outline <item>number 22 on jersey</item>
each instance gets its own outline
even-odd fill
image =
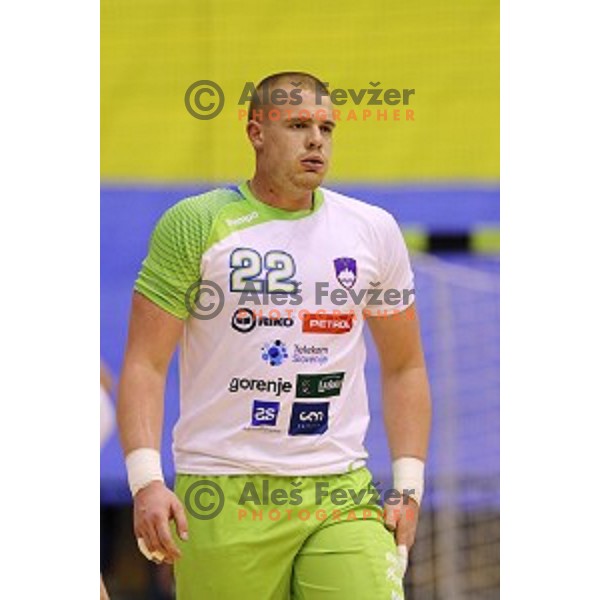
[[[229,281],[230,292],[256,292],[294,294],[298,291],[298,282],[293,280],[296,270],[295,262],[292,256],[286,252],[279,250],[270,250],[263,255],[251,248],[237,248],[230,254],[230,265],[231,269]]]

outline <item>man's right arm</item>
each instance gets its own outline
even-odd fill
[[[118,420],[121,442],[126,459],[132,456],[132,452],[142,449],[160,451],[164,404],[164,391],[168,367],[183,330],[184,321],[170,314],[136,291],[133,298],[127,346],[119,387]],[[166,562],[171,562],[181,555],[173,542],[168,523],[170,519],[175,519],[180,537],[184,540],[187,535],[187,525],[183,508],[177,497],[159,480],[142,486],[134,495],[134,527],[137,538],[142,538],[149,551],[164,553]]]
[[[186,303],[187,292],[200,278],[200,267],[204,242],[210,230],[209,208],[221,201],[218,194],[210,197],[199,196],[180,201],[163,214],[153,231],[147,255],[136,281],[125,357],[120,384],[118,408],[118,418],[121,441],[126,459],[129,483],[134,499],[134,527],[140,549],[148,558],[157,559],[149,553],[160,553],[168,563],[181,556],[170,534],[169,520],[174,518],[180,538],[185,539],[187,535],[187,525],[183,508],[176,496],[164,485],[160,460],[160,442],[163,423],[164,391],[168,367],[189,313]]]
[[[174,351],[182,333],[184,321],[171,315],[140,294],[135,292],[133,296],[128,338],[119,390],[118,416],[119,428],[122,446],[125,455],[138,448],[154,448],[159,450],[162,429],[164,388],[168,369]]]

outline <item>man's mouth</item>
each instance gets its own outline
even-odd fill
[[[323,169],[325,164],[324,160],[320,157],[316,156],[311,156],[301,160],[302,165],[312,170],[319,170]]]

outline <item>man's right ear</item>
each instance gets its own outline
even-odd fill
[[[255,120],[251,120],[247,123],[246,130],[247,134],[250,141],[253,147],[257,150],[261,148],[264,142],[263,135],[263,127],[261,123]]]

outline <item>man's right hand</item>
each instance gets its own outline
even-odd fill
[[[181,557],[181,553],[173,539],[169,525],[171,518],[175,521],[177,532],[181,540],[188,540],[188,527],[184,509],[181,503],[174,493],[166,487],[162,481],[154,481],[137,492],[134,498],[134,531],[137,538],[142,538],[150,552],[159,551],[165,556],[164,562],[171,564],[177,559]]]

